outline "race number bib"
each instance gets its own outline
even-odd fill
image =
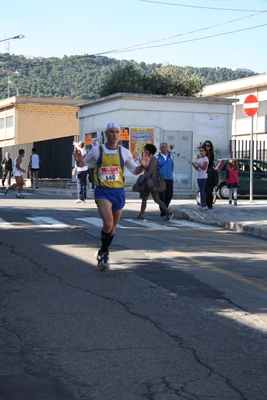
[[[120,180],[119,179],[119,167],[115,166],[111,167],[103,167],[100,169],[101,181],[112,181],[112,182]]]

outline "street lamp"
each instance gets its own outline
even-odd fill
[[[7,38],[0,40],[0,42],[9,41],[7,40],[16,39],[21,39],[25,38],[25,36],[21,34],[20,35],[12,36],[14,37]]]
[[[15,86],[17,94],[15,95],[19,96],[19,93],[17,85],[13,82],[9,80],[8,81],[8,99],[9,97],[9,85],[12,84]]]

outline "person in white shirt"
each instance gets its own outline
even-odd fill
[[[118,224],[121,217],[123,208],[125,204],[125,184],[124,167],[126,167],[129,171],[135,175],[141,174],[147,166],[149,162],[149,156],[147,151],[142,153],[142,158],[138,166],[134,161],[132,155],[129,150],[118,145],[120,134],[120,127],[116,122],[112,122],[107,125],[105,132],[106,138],[106,143],[99,146],[93,146],[85,157],[82,156],[81,151],[76,150],[73,154],[77,165],[81,167],[85,165],[91,165],[94,161],[95,165],[95,178],[94,182],[95,186],[94,195],[99,214],[102,219],[103,223],[101,234],[101,240],[102,244],[100,249],[96,252],[97,268],[101,271],[105,271],[110,268],[109,259],[109,247],[114,237],[117,224]]]
[[[201,206],[198,211],[204,211],[208,210],[208,207],[206,201],[206,196],[205,187],[208,175],[207,172],[208,167],[209,163],[209,159],[207,156],[207,149],[205,146],[201,146],[200,149],[200,155],[197,161],[195,162],[188,161],[188,163],[194,167],[197,171],[198,172],[197,176],[197,180],[200,192]]]
[[[78,197],[76,201],[74,202],[78,203],[85,202],[86,198],[86,184],[87,182],[88,166],[86,165],[78,167],[77,162],[73,171],[73,175],[77,174],[76,175],[76,179],[77,185]],[[84,143],[85,142],[82,141],[78,142],[73,142],[73,144],[78,151],[79,151],[84,159],[86,155],[86,151],[84,147]]]
[[[24,180],[22,174],[27,172],[22,168],[22,160],[26,152],[22,149],[19,150],[19,155],[15,158],[14,162],[13,171],[13,175],[16,181],[17,182],[8,187],[5,187],[4,190],[5,195],[7,194],[9,190],[14,189],[18,187],[18,193],[15,198],[25,198],[22,194],[22,192],[24,184]]]
[[[31,187],[34,187],[33,183],[34,177],[35,174],[35,188],[38,189],[39,170],[40,168],[40,158],[37,152],[36,148],[32,148],[32,153],[30,157],[30,165],[29,163],[31,178]]]

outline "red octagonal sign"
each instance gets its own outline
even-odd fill
[[[252,117],[257,113],[259,108],[259,104],[258,100],[256,96],[252,94],[249,94],[245,99],[243,107],[244,112],[247,116]]]

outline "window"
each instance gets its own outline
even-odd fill
[[[13,116],[10,116],[6,118],[6,127],[8,128],[9,127],[13,127]]]
[[[265,172],[266,174],[267,170],[267,163],[261,162],[253,162],[253,170],[257,172]]]
[[[0,129],[4,129],[4,118],[0,118]]]

